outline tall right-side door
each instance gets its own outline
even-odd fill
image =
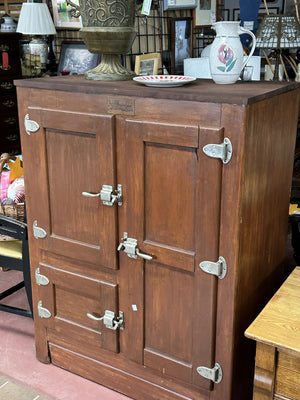
[[[201,270],[199,264],[203,261],[215,262],[219,259],[218,249],[222,163],[206,156],[201,148],[209,143],[221,143],[223,139],[223,130],[195,125],[184,125],[143,120],[120,119],[117,124],[118,162],[118,182],[123,184],[124,204],[119,210],[119,240],[124,244],[128,238],[137,240],[137,258],[128,257],[125,246],[120,246],[120,307],[126,316],[125,328],[121,336],[121,352],[131,359],[162,376],[207,389],[212,389],[211,381],[203,378],[197,371],[197,366],[214,367],[216,298],[218,278]]]

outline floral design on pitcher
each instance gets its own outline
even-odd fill
[[[225,44],[222,44],[219,49],[218,52],[218,57],[222,64],[225,64],[225,66],[221,66],[217,67],[220,71],[224,72],[228,72],[232,70],[235,64],[237,59],[235,58],[234,60],[234,54],[232,49]]]

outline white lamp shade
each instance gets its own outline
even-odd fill
[[[18,23],[17,28],[17,32],[30,35],[51,35],[56,34],[56,30],[53,23],[48,7],[46,3],[23,3],[22,6]]]

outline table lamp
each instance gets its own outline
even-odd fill
[[[275,50],[276,56],[275,68],[273,80],[278,80],[279,74],[279,61],[282,65],[287,79],[288,81],[288,77],[283,60],[283,50],[285,49],[300,48],[300,26],[295,15],[283,15],[269,14],[264,17],[260,25],[256,34],[257,41],[256,42],[256,48]],[[292,58],[293,57],[284,56],[291,65],[295,72],[296,66]],[[267,61],[272,71],[272,67],[265,52],[264,52]]]
[[[51,35],[56,34],[56,30],[54,26],[52,18],[46,3],[27,2],[22,4],[20,15],[17,27],[17,32],[28,35],[32,35],[33,37],[29,44],[29,50],[31,55],[36,55],[40,56],[41,67],[45,69],[48,55],[48,47],[47,43],[42,36],[45,35]]]

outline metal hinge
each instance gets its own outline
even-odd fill
[[[216,262],[204,261],[199,264],[199,267],[205,272],[210,274],[215,275],[220,279],[222,279],[226,276],[227,272],[227,265],[226,261],[223,257],[219,257],[218,261]]]
[[[41,299],[38,303],[38,313],[39,317],[43,318],[47,318],[46,319],[51,317],[52,315],[51,313],[47,308],[43,307]]]
[[[103,320],[104,325],[109,329],[115,330],[119,329],[123,330],[124,328],[124,316],[122,311],[119,311],[119,314],[117,318],[114,312],[109,310],[105,310],[105,312],[104,316],[100,317],[98,317],[90,313],[87,313],[87,316],[91,319],[96,321],[100,321]]]
[[[137,246],[137,240],[133,238],[128,238],[127,232],[124,232],[124,235],[122,239],[120,244],[117,249],[119,251],[123,251],[131,258],[137,259],[138,256],[144,259],[148,260],[152,260],[152,256],[145,254],[140,252]]]
[[[117,188],[115,191],[112,186],[108,185],[104,185],[102,186],[102,190],[98,193],[82,192],[82,195],[86,197],[100,197],[104,205],[112,206],[117,203],[119,207],[123,204],[122,185],[118,184]]]
[[[35,272],[35,275],[36,283],[41,286],[46,286],[48,285],[50,281],[49,280],[46,276],[41,274],[40,272],[40,268],[37,268]]]
[[[39,238],[45,238],[47,236],[47,232],[42,228],[37,225],[37,220],[35,220],[33,224],[33,231],[34,237],[38,239]]]
[[[25,116],[24,123],[25,129],[27,134],[29,135],[38,131],[40,127],[39,124],[35,121],[29,119],[29,114],[26,114]]]
[[[205,146],[203,148],[204,153],[208,156],[213,158],[217,158],[221,159],[224,164],[226,164],[231,160],[232,154],[232,144],[229,138],[225,137],[223,143],[221,144],[208,144]]]
[[[214,364],[216,365],[212,368],[208,368],[206,367],[200,366],[197,368],[197,372],[203,377],[212,381],[215,383],[219,383],[222,381],[223,375],[223,374],[221,366],[217,363]]]

